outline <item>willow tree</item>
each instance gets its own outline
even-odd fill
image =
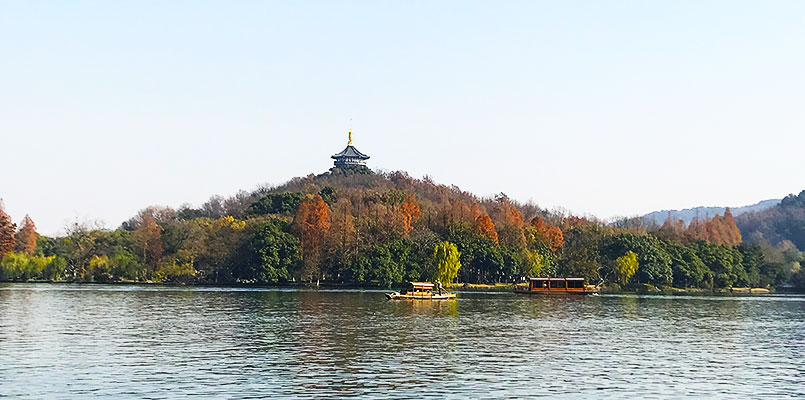
[[[617,275],[619,283],[623,286],[625,286],[629,280],[635,273],[639,266],[637,254],[632,251],[627,251],[625,255],[618,257],[615,261],[615,271]]]
[[[433,258],[436,270],[436,279],[443,283],[450,283],[455,279],[461,266],[459,258],[460,254],[455,244],[445,241],[439,243],[434,249],[434,253]]]

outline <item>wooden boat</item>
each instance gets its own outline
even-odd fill
[[[515,285],[515,293],[561,295],[574,295],[597,294],[598,290],[593,286],[585,285],[584,278],[530,278],[527,285]]]
[[[394,300],[448,300],[456,298],[456,294],[447,292],[441,289],[441,285],[434,293],[434,284],[423,282],[410,282],[403,291],[386,294],[386,298]]]

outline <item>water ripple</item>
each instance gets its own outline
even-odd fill
[[[193,397],[214,399],[299,398],[407,398],[424,396],[442,398],[580,397],[611,398],[635,397],[650,398],[706,397],[711,398],[768,398],[805,397],[805,298],[797,296],[735,297],[648,296],[534,297],[510,294],[462,293],[456,302],[396,302],[384,300],[382,291],[305,291],[268,289],[176,288],[148,286],[0,284],[0,396],[25,399],[58,398],[121,398],[156,399]]]

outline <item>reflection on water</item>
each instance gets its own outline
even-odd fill
[[[212,398],[343,397],[414,397],[424,394],[439,397],[562,397],[567,394],[601,397],[722,397],[805,396],[805,298],[797,296],[742,297],[626,296],[548,297],[493,293],[462,293],[457,301],[387,301],[381,291],[319,291],[176,288],[133,286],[0,284],[0,396],[31,399],[76,397],[179,398],[190,396]]]

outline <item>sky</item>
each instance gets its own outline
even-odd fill
[[[414,177],[431,176],[437,183],[452,184],[483,197],[503,192],[517,200],[602,218],[700,206],[740,206],[805,190],[805,1],[454,1],[283,1],[0,1],[0,198],[16,223],[29,213],[41,233],[57,234],[73,221],[97,221],[112,229],[148,205],[200,205],[213,194],[226,195],[330,169],[331,155],[344,149],[351,120],[356,148],[370,156],[371,169],[404,170]]]

